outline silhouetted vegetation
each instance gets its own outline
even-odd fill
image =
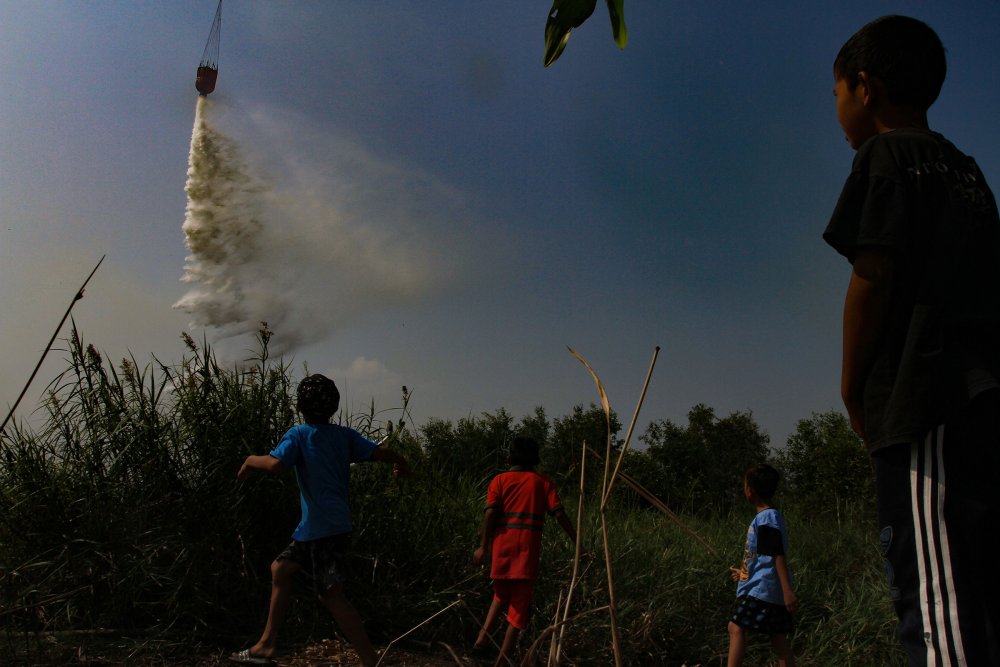
[[[190,355],[175,366],[126,358],[114,366],[72,332],[66,369],[48,388],[41,427],[12,426],[0,441],[5,462],[0,472],[0,663],[65,659],[65,653],[52,654],[52,632],[103,630],[117,635],[157,639],[153,651],[185,651],[196,641],[232,649],[259,632],[269,592],[268,563],[288,541],[300,509],[293,475],[234,480],[243,457],[267,450],[293,422],[294,373],[280,360],[269,359],[267,327],[260,330],[258,355],[240,367],[221,368],[209,348],[186,338]],[[876,547],[870,483],[865,452],[837,412],[802,420],[785,448],[776,452],[748,411],[720,417],[708,406],[692,407],[686,426],[656,419],[638,437],[643,446],[627,454],[625,469],[672,508],[722,555],[718,559],[621,485],[614,494],[610,532],[624,650],[631,664],[723,664],[727,643],[725,622],[735,596],[727,568],[739,560],[752,511],[739,494],[743,469],[764,458],[782,468],[787,482],[778,499],[789,520],[792,565],[802,603],[794,644],[802,665],[902,665]],[[418,429],[410,425],[405,388],[399,408],[339,417],[367,435],[401,451],[414,463],[415,477],[396,480],[384,466],[356,466],[351,482],[355,525],[351,593],[377,643],[386,643],[459,599],[457,607],[417,631],[420,639],[468,645],[491,593],[484,572],[471,564],[488,479],[506,466],[505,446],[517,432],[528,433],[542,442],[542,471],[555,478],[567,507],[575,516],[582,441],[602,451],[608,427],[599,406],[580,406],[551,421],[542,407],[519,419],[502,409],[457,420],[432,419]],[[571,547],[548,530],[530,638],[549,623],[571,564]],[[593,613],[570,626],[564,649],[570,664],[611,664],[607,616]],[[302,638],[330,636],[333,624],[303,585],[288,627]],[[579,611],[607,605],[604,565],[596,559],[588,565],[574,599]],[[584,532],[589,550],[600,553],[595,484],[588,484],[584,502]],[[750,650],[750,663],[769,655],[766,643]],[[617,449],[622,425],[613,415],[611,432]],[[603,474],[603,466],[589,458],[587,476]]]

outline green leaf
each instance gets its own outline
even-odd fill
[[[569,38],[570,32],[568,29],[558,29],[547,25],[545,32],[546,47],[544,57],[544,66],[548,67],[557,60],[565,48]]]
[[[614,40],[621,50],[627,46],[628,37],[627,30],[624,19],[624,10],[623,8],[624,0],[605,0],[607,5],[613,30],[613,36]]]
[[[578,27],[591,16],[596,6],[596,0],[554,0],[545,26],[545,43],[544,66],[548,67],[558,59],[565,47],[572,29]]]

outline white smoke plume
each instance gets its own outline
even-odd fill
[[[278,139],[279,153],[267,159],[283,178],[280,183],[260,175],[261,170],[244,155],[237,142],[214,127],[211,103],[199,96],[189,156],[186,217],[183,228],[189,252],[182,281],[192,286],[174,306],[190,314],[196,327],[204,327],[220,339],[256,332],[265,320],[273,331],[272,350],[281,353],[326,337],[358,312],[388,307],[425,296],[452,279],[459,255],[453,224],[445,234],[440,223],[455,211],[455,194],[430,179],[378,161],[352,146],[303,137],[301,122],[291,125],[300,141]]]

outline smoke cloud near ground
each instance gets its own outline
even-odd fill
[[[460,196],[432,178],[376,158],[351,142],[335,139],[294,119],[283,125],[265,114],[252,121],[264,147],[249,154],[236,140],[221,131],[212,101],[199,97],[189,156],[186,216],[182,227],[189,252],[182,281],[190,288],[174,306],[190,315],[194,326],[207,329],[211,338],[222,340],[254,333],[264,320],[275,333],[271,348],[281,354],[331,335],[353,315],[425,298],[439,291],[461,272]]]

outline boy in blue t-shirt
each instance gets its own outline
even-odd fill
[[[373,460],[392,464],[397,475],[409,475],[409,466],[402,456],[367,439],[353,429],[328,423],[339,407],[339,393],[334,381],[315,373],[303,379],[297,389],[297,408],[306,423],[290,428],[269,455],[249,456],[236,476],[241,480],[255,470],[276,474],[288,468],[294,469],[300,491],[301,519],[292,536],[294,541],[271,563],[272,589],[267,623],[259,641],[251,647],[230,656],[230,660],[239,664],[274,665],[279,630],[290,605],[292,578],[296,571],[304,570],[314,578],[320,599],[332,613],[337,624],[359,655],[363,666],[372,667],[378,660],[359,615],[344,593],[345,556],[352,527],[348,495],[350,467],[352,463]]]
[[[770,504],[781,477],[774,468],[766,464],[759,464],[747,470],[744,476],[744,497],[755,506],[757,513],[747,532],[743,562],[739,569],[731,568],[733,580],[737,582],[737,607],[728,624],[730,639],[728,667],[737,667],[742,664],[745,651],[747,630],[769,634],[781,667],[794,667],[795,661],[789,638],[793,628],[791,613],[797,609],[798,600],[794,592],[786,558],[787,548],[787,534],[782,514]]]

